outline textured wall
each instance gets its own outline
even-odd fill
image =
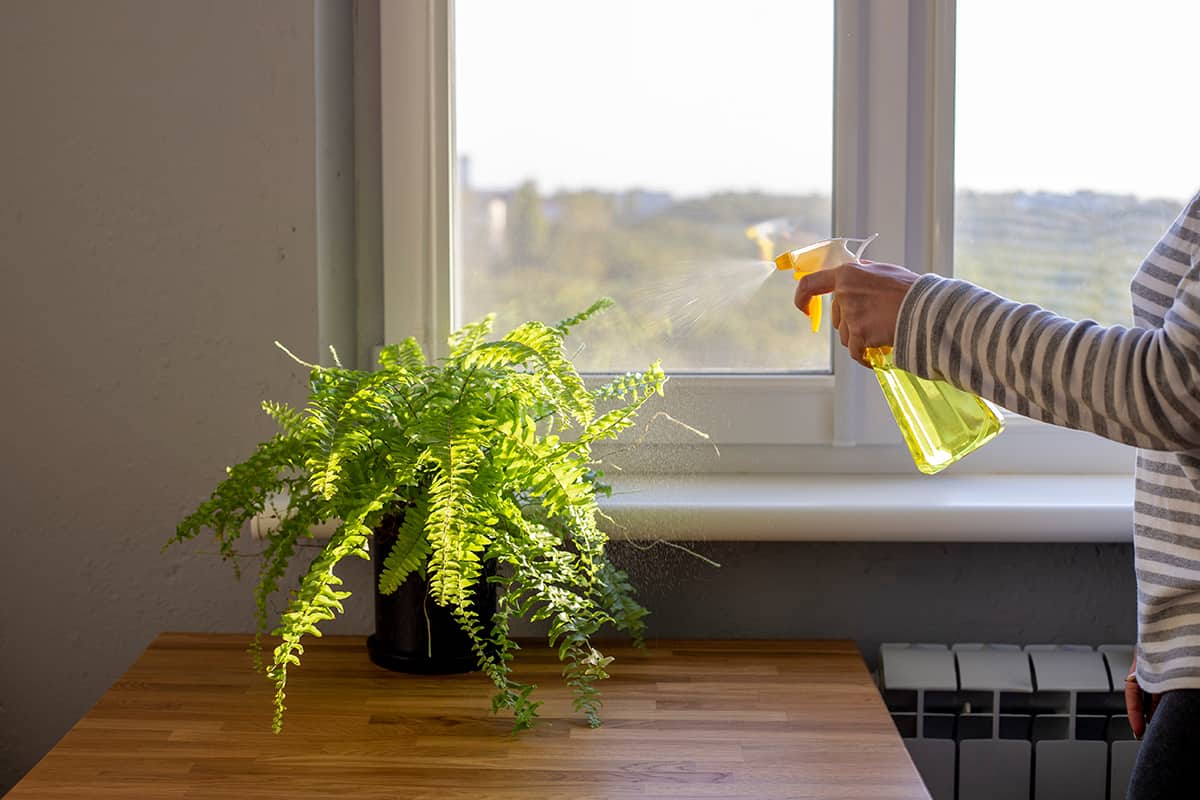
[[[303,394],[303,373],[277,353],[273,338],[312,358],[318,342],[313,5],[294,1],[196,3],[118,0],[96,3],[27,1],[0,3],[0,256],[5,284],[0,294],[4,471],[0,487],[5,567],[0,595],[0,794],[15,781],[78,719],[160,630],[249,630],[252,574],[240,583],[205,549],[159,551],[178,518],[272,426],[256,409],[261,398],[297,401]],[[1131,552],[1127,545],[707,544],[700,549],[724,565],[716,571],[669,549],[618,548],[652,610],[651,633],[660,636],[850,636],[870,655],[879,640],[1128,641],[1133,634]],[[366,632],[371,608],[361,591],[332,632]],[[351,589],[366,589],[369,566],[357,560],[343,568]]]
[[[0,595],[0,792],[33,764],[127,666],[151,637],[163,629],[245,629],[253,602],[215,558],[160,550],[176,521],[249,445],[272,430],[256,406],[263,397],[301,399],[305,377],[272,346],[277,337],[299,353],[316,354],[313,6],[292,0],[203,2],[27,0],[0,4],[0,255],[4,284],[0,294],[4,476],[0,483],[5,567]]]

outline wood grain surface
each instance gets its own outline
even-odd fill
[[[617,658],[602,685],[604,726],[591,730],[573,710],[555,654],[530,646],[516,655],[520,676],[538,682],[543,714],[535,730],[513,735],[507,718],[490,716],[490,685],[480,674],[423,678],[384,671],[369,662],[363,637],[327,637],[307,642],[302,667],[291,670],[284,733],[270,733],[272,686],[250,667],[246,635],[162,634],[99,702],[8,795],[9,800],[40,798],[438,798],[765,798],[929,798],[853,643],[838,641],[656,641],[644,652],[621,645],[600,648]]]

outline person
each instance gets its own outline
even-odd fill
[[[1091,320],[1073,321],[1035,305],[1019,303],[962,280],[914,273],[899,265],[862,261],[807,275],[796,286],[795,304],[803,311],[813,296],[832,292],[832,322],[849,354],[861,364],[866,347],[892,346],[895,365],[918,376],[950,382],[1018,413],[1061,426],[1085,430],[1138,448],[1135,469],[1134,546],[1138,626],[1135,660],[1125,684],[1126,703],[1135,737],[1145,736],[1131,778],[1128,798],[1193,797],[1200,789],[1200,715],[1200,195],[1195,195],[1146,257],[1130,283],[1135,327],[1104,327]]]

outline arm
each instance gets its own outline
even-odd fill
[[[895,358],[897,365],[920,376],[947,380],[1017,412],[1063,426],[1085,430],[1127,444],[1149,449],[1181,452],[1200,449],[1200,266],[1194,263],[1178,287],[1161,329],[1103,327],[1092,321],[1074,322],[1034,306],[1015,303],[964,281],[925,275],[914,283],[902,301],[896,321]]]

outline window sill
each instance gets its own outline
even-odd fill
[[[631,475],[612,476],[613,497],[602,499],[602,508],[613,520],[613,538],[681,540],[983,542],[1129,542],[1132,534],[1133,482],[1129,475],[943,475],[938,477],[878,475]]]
[[[881,475],[782,475],[778,474],[634,475],[626,473],[612,480],[613,497],[600,499],[602,509],[613,521],[604,527],[613,539],[693,541],[881,541],[910,542],[1130,542],[1132,529],[1133,481],[1129,475],[943,475],[938,477]],[[278,523],[275,515],[261,514],[251,520],[250,533],[255,539],[269,535]],[[314,537],[327,540],[337,525],[330,523],[313,529]]]

